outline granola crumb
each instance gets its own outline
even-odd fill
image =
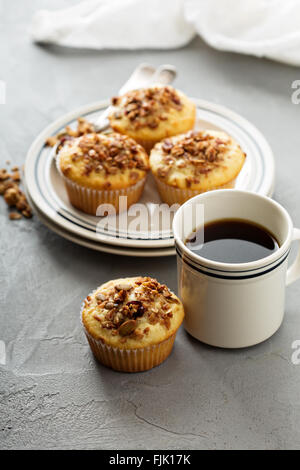
[[[12,180],[15,181],[19,182],[21,179],[21,177],[19,171],[14,171],[12,175],[11,176]]]
[[[8,188],[4,193],[4,199],[8,206],[13,206],[17,203],[18,199],[18,191],[14,188]]]
[[[18,210],[9,213],[9,220],[18,220],[22,218],[22,214],[26,218],[31,218],[33,214],[28,202],[26,196],[20,187],[21,179],[21,174],[19,170],[19,167],[15,165],[11,169],[12,174],[8,172],[5,168],[0,169],[0,195],[2,195],[6,204],[10,207],[14,207]]]
[[[65,141],[87,134],[95,132],[95,128],[93,124],[80,116],[77,120],[77,128],[73,130],[70,126],[66,126],[65,129],[54,136],[49,136],[45,141],[45,145],[48,146],[53,147],[58,143],[58,151]]]
[[[58,138],[54,136],[52,137],[48,137],[45,142],[46,146],[54,147],[58,141]]]
[[[18,212],[11,212],[9,215],[9,219],[12,220],[18,220],[22,218],[22,215]]]
[[[27,218],[31,218],[32,216],[32,212],[30,208],[29,207],[23,210],[22,211],[22,215]]]

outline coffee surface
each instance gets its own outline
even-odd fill
[[[186,246],[192,251],[200,256],[213,261],[228,263],[244,263],[258,260],[268,256],[279,249],[279,245],[275,237],[265,228],[261,226],[245,220],[235,219],[223,219],[205,224],[205,226],[196,230],[190,235],[186,241]]]

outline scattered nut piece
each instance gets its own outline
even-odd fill
[[[19,171],[15,171],[11,176],[12,180],[15,181],[19,182],[21,179],[21,177]]]
[[[96,296],[96,299],[102,301],[106,300],[106,296],[104,294],[100,293],[99,292]]]
[[[103,320],[101,318],[96,312],[93,316],[94,318],[100,322]]]
[[[104,307],[105,309],[109,310],[113,308],[114,308],[115,304],[114,302],[107,302]]]
[[[58,141],[58,138],[54,136],[50,137],[47,138],[45,144],[46,142],[46,145],[51,147],[55,146]]]
[[[81,117],[77,119],[77,129],[72,129],[69,125],[62,131],[60,131],[57,135],[48,137],[45,142],[46,146],[54,147],[57,143],[59,148],[61,143],[64,143],[65,140],[69,140],[70,138],[74,138],[79,137],[83,135],[91,133],[95,131],[94,125],[85,119]]]
[[[26,209],[22,210],[22,215],[27,218],[31,218],[32,216],[32,212],[30,208],[29,207]]]
[[[18,199],[18,191],[14,188],[8,188],[4,193],[4,197],[5,201],[9,206],[13,206],[17,203]]]
[[[20,211],[22,211],[28,208],[28,204],[25,197],[21,196],[16,204],[16,208]]]
[[[136,321],[134,320],[126,320],[119,328],[119,334],[122,336],[127,336],[133,332],[135,330],[136,326]]]
[[[6,169],[0,169],[0,181],[3,181],[8,179],[9,177],[10,179],[10,175],[8,174]]]
[[[0,195],[3,195],[6,203],[9,207],[15,207],[20,212],[11,212],[9,215],[10,220],[19,220],[23,216],[27,218],[32,218],[32,212],[28,202],[26,196],[20,188],[19,184],[21,180],[21,176],[18,166],[13,166],[11,170],[12,170],[12,174],[8,173],[6,168],[0,169]]]
[[[123,290],[127,291],[133,288],[131,287],[133,286],[128,285],[130,284],[121,283],[119,285],[118,283],[115,287],[118,291]]]
[[[20,213],[16,212],[12,212],[9,214],[9,218],[12,220],[18,220],[22,218],[22,215]]]

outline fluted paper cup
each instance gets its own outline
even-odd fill
[[[171,353],[176,335],[176,333],[160,343],[142,348],[130,349],[123,349],[109,346],[91,336],[85,328],[86,336],[94,356],[104,365],[118,371],[129,372],[139,372],[148,370],[162,363],[169,355]]]
[[[92,351],[97,360],[104,365],[117,371],[130,372],[139,372],[148,370],[162,363],[171,353],[177,332],[177,331],[165,340],[155,344],[140,348],[128,349],[109,346],[99,339],[95,339],[87,330],[82,319],[82,314],[84,307],[84,303],[81,308],[80,316],[81,322],[83,328],[89,344]]]
[[[169,205],[176,204],[176,203],[181,205],[189,199],[201,193],[206,191],[197,190],[193,190],[188,188],[176,188],[165,183],[159,179],[160,178],[155,177],[155,181],[157,186],[158,191],[163,202],[167,203]],[[234,179],[224,185],[210,188],[210,190],[221,189],[228,189],[233,188],[235,183],[236,179]]]
[[[139,200],[143,192],[144,187],[146,180],[146,176],[135,184],[123,189],[99,190],[88,188],[74,182],[65,176],[60,169],[59,160],[57,156],[56,161],[57,168],[64,181],[68,196],[71,204],[78,209],[84,212],[92,215],[96,215],[98,206],[104,204],[109,204],[113,205],[118,213],[120,208],[120,196],[127,196],[127,204],[126,209]]]

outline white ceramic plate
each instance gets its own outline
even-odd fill
[[[53,149],[46,147],[44,143],[46,138],[57,133],[67,125],[75,126],[77,117],[83,116],[87,119],[93,119],[107,107],[108,103],[102,101],[82,107],[63,116],[44,129],[33,143],[28,152],[25,165],[25,179],[29,194],[37,209],[58,229],[90,242],[103,243],[121,247],[133,248],[164,248],[173,246],[173,236],[171,228],[172,217],[164,219],[164,226],[159,226],[147,218],[146,229],[142,233],[131,228],[132,217],[127,221],[123,220],[117,228],[109,225],[102,227],[103,219],[88,215],[72,207],[68,200],[63,181],[57,172],[53,158]],[[215,104],[196,99],[197,117],[196,128],[210,128],[224,130],[238,141],[247,155],[246,162],[236,181],[235,188],[252,191],[261,194],[271,196],[274,185],[274,161],[272,152],[263,135],[249,122],[237,114],[228,109]],[[161,202],[150,174],[140,203],[145,203],[150,215],[154,203]]]
[[[38,209],[30,197],[26,188],[27,197],[30,204],[35,214],[40,220],[44,224],[51,230],[64,238],[82,246],[95,250],[112,254],[135,257],[156,257],[175,256],[176,253],[175,248],[147,249],[133,249],[125,247],[123,248],[110,245],[106,245],[102,243],[98,242],[94,242],[80,237],[73,234],[63,229],[55,224],[42,213]]]

